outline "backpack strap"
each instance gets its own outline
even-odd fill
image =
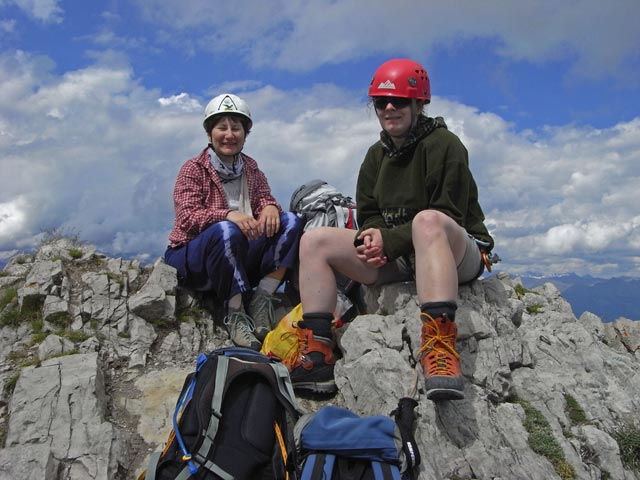
[[[336,226],[342,228],[346,226],[348,222],[348,208],[338,204],[332,207],[335,212],[336,216]]]
[[[332,454],[320,453],[314,453],[307,456],[301,475],[300,480],[318,480],[331,479],[336,459],[336,456]]]
[[[148,463],[146,471],[144,477],[140,476],[138,480],[156,480],[157,468],[161,455],[161,451],[156,451],[151,454]]]
[[[396,465],[394,465],[377,461],[371,461],[372,468],[374,475],[375,480],[401,480],[401,477],[399,469]]]
[[[297,417],[298,407],[289,372],[286,366],[280,362],[271,362],[269,364],[274,371],[277,387],[280,393],[289,404],[287,407],[289,410],[293,409],[293,412]]]
[[[312,453],[306,458],[303,470],[301,474],[300,480],[323,480],[332,478],[336,460],[336,455],[324,453]],[[371,461],[371,467],[375,480],[402,480],[398,466],[387,463],[376,461]],[[358,478],[363,473],[359,472]]]
[[[211,403],[211,414],[209,424],[205,433],[201,446],[193,456],[202,466],[224,480],[234,480],[233,476],[206,458],[212,446],[219,427],[222,416],[222,406],[230,360],[233,357],[226,354],[217,355],[215,382]],[[270,362],[269,365],[273,371],[278,390],[287,403],[286,407],[295,414],[297,410],[297,405],[288,370],[284,364]],[[196,472],[188,465],[177,475],[176,480],[186,480]]]
[[[223,480],[235,480],[233,476],[219,467],[211,461],[206,461],[202,466],[216,475]],[[175,480],[187,480],[192,476],[188,468],[184,468],[175,478]]]
[[[222,355],[217,356],[216,375],[216,379],[211,404],[211,415],[208,427],[205,433],[203,441],[198,451],[193,455],[205,468],[219,476],[224,480],[234,480],[232,475],[231,475],[205,458],[213,444],[219,425],[221,417],[221,410],[225,383],[229,365],[229,357]],[[188,465],[177,475],[176,480],[186,480],[196,472]]]

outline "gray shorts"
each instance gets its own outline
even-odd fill
[[[463,284],[472,281],[480,276],[483,270],[483,265],[481,252],[478,244],[474,236],[468,235],[465,253],[461,262],[457,267],[458,283]],[[380,268],[379,276],[375,284],[377,285],[395,282],[414,280],[414,254],[410,260],[403,257],[397,259]]]

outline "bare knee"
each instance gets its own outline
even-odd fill
[[[412,224],[412,231],[415,239],[416,236],[423,239],[434,239],[439,237],[446,236],[446,228],[447,224],[450,219],[444,213],[434,210],[423,210],[414,217]]]
[[[306,232],[301,236],[300,243],[300,257],[302,258],[308,255],[314,257],[323,256],[334,242],[331,241],[333,229],[325,227],[317,227]]]

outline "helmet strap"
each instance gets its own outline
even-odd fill
[[[417,103],[416,98],[412,98],[411,101],[411,110],[412,120],[410,130],[411,132],[416,127],[417,123],[418,112],[417,111]]]

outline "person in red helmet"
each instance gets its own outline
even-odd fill
[[[291,370],[292,383],[298,392],[329,394],[336,391],[331,323],[336,305],[335,273],[341,273],[358,282],[368,285],[415,279],[422,323],[422,329],[418,357],[424,373],[427,399],[435,400],[464,399],[464,387],[458,352],[455,347],[457,332],[455,320],[458,285],[474,280],[483,273],[483,253],[488,254],[495,244],[484,223],[484,216],[478,201],[477,187],[469,168],[467,150],[457,136],[449,131],[443,119],[427,117],[424,110],[431,98],[429,76],[419,63],[409,59],[393,59],[381,65],[375,72],[368,92],[382,130],[378,141],[370,147],[360,168],[357,184],[356,199],[359,228],[356,234],[347,229],[321,227],[308,231],[302,236],[300,246],[300,291],[304,319],[298,323],[299,354]]]

